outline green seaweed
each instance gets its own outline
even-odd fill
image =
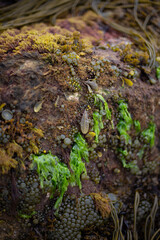
[[[129,131],[133,122],[130,114],[128,111],[127,107],[128,107],[127,103],[126,103],[122,100],[119,101],[119,105],[118,109],[120,114],[120,119],[117,125],[117,129],[120,135],[123,135],[126,143],[130,143],[128,142],[132,139],[131,138],[127,132],[128,131]]]
[[[79,186],[80,190],[82,187],[80,177],[82,173],[86,173],[85,163],[82,160],[82,158],[85,159],[86,162],[89,162],[89,154],[87,144],[85,141],[85,140],[81,135],[80,133],[77,133],[74,138],[74,142],[75,142],[74,146],[72,148],[70,155],[70,166],[73,172],[71,179],[71,183],[75,183]]]
[[[99,107],[100,113],[97,111],[93,113],[93,118],[94,122],[93,131],[94,131],[96,135],[95,138],[95,140],[98,144],[98,137],[100,132],[104,127],[103,123],[102,118],[103,117],[101,113],[105,112],[106,118],[107,119],[111,120],[111,111],[109,109],[108,105],[106,101],[103,97],[103,96],[99,94],[95,94],[94,97],[94,103],[96,107],[97,105],[98,109]],[[114,128],[113,121],[111,121],[111,125],[113,129]]]
[[[141,126],[139,121],[137,120],[135,120],[133,121],[136,132],[139,133],[141,130]]]
[[[22,214],[20,211],[18,215],[22,218],[26,219],[30,219],[32,216],[36,214],[36,211],[33,211],[30,215],[26,214]]]
[[[122,136],[123,136],[126,144],[131,143],[132,143],[132,139],[128,133],[128,132],[131,128],[132,125],[134,125],[136,132],[137,133],[141,135],[145,141],[145,143],[142,147],[137,154],[137,157],[141,160],[143,157],[145,150],[147,147],[147,143],[150,144],[150,147],[153,147],[155,139],[155,124],[151,122],[149,124],[148,128],[144,130],[141,133],[141,126],[139,121],[137,120],[135,120],[133,121],[129,112],[128,111],[127,106],[128,108],[127,103],[124,102],[124,100],[120,100],[118,109],[119,111],[120,117],[119,121],[117,125],[117,129],[121,137]],[[138,166],[134,163],[136,162],[131,162],[127,163],[126,160],[126,158],[128,154],[127,150],[120,148],[117,149],[117,150],[121,155],[121,157],[120,157],[123,167],[127,168],[131,168],[138,169]]]
[[[160,79],[160,66],[156,68],[156,76],[159,81]]]
[[[147,143],[151,146],[149,147],[152,147],[154,146],[155,136],[155,127],[156,127],[154,123],[152,122],[150,122],[148,128],[144,130],[141,133],[141,137],[142,135],[146,143]],[[138,154],[137,154],[140,159],[142,159],[143,156],[146,148],[147,148],[147,144],[144,144],[142,148],[139,150]]]
[[[95,135],[95,140],[98,144],[98,137],[101,130],[102,129],[104,128],[102,120],[102,115],[100,113],[96,112],[93,113],[93,118],[94,122],[93,131],[95,132],[96,136]]]
[[[32,169],[36,168],[40,180],[40,184],[42,188],[49,187],[49,188],[51,192],[51,198],[57,189],[60,194],[54,206],[55,209],[58,209],[62,201],[64,193],[67,191],[69,184],[77,184],[81,190],[81,187],[82,189],[80,177],[82,173],[86,173],[85,163],[82,161],[82,157],[87,163],[89,160],[89,154],[87,144],[84,139],[79,132],[74,138],[74,145],[72,148],[70,155],[70,166],[73,172],[71,173],[67,166],[59,160],[57,156],[52,155],[51,152],[50,152],[46,154],[36,155],[32,155],[32,160],[33,162],[31,166]]]
[[[128,108],[127,102],[126,104],[124,101],[125,100],[121,100],[119,101],[119,105],[118,109],[120,113],[120,118],[123,119],[123,122],[124,120],[127,126],[127,130],[130,130],[130,128],[133,122],[130,114],[128,111],[127,107]]]
[[[118,151],[124,156],[121,157],[121,161],[124,168],[137,168],[136,164],[132,162],[127,163],[126,160],[127,154],[128,156],[128,152],[125,148],[124,150],[121,148],[118,149]]]
[[[150,144],[150,147],[153,147],[154,146],[155,136],[155,127],[156,127],[154,123],[152,122],[150,122],[148,128],[144,130],[143,130],[141,134],[146,141],[146,142]]]
[[[102,103],[104,103],[104,106],[106,114],[106,119],[112,120],[111,119],[111,111],[109,109],[108,105],[106,101],[103,97],[102,95],[98,94],[96,94],[96,97],[101,100],[102,102],[101,102],[100,103],[100,109],[103,110],[102,105],[101,103],[104,102]]]
[[[41,187],[44,188],[46,184],[50,189],[51,191],[51,197],[53,197],[53,195],[57,189],[59,191],[60,195],[55,204],[55,209],[59,209],[58,208],[62,201],[64,193],[66,192],[68,187],[71,175],[69,170],[65,164],[60,162],[60,161],[57,156],[52,155],[50,151],[49,153],[45,154],[37,155],[32,155],[33,165],[32,163],[32,168],[34,168],[36,167],[38,175],[39,175],[40,183]]]

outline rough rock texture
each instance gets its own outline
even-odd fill
[[[30,190],[33,199],[34,189],[31,182],[37,181],[37,173],[33,171],[33,177],[29,179],[31,172],[30,168],[31,162],[30,154],[40,154],[50,151],[69,167],[70,154],[74,141],[74,134],[80,132],[88,144],[90,161],[86,165],[88,177],[81,175],[82,187],[81,192],[77,186],[69,186],[64,199],[68,195],[78,199],[82,193],[87,196],[91,193],[114,193],[120,201],[124,203],[122,210],[126,212],[128,219],[133,206],[134,192],[138,189],[143,200],[147,200],[152,203],[154,195],[160,196],[159,180],[160,148],[160,83],[156,76],[155,69],[147,72],[148,54],[139,50],[125,37],[114,31],[104,24],[95,14],[87,13],[85,16],[59,20],[54,27],[43,24],[38,24],[20,29],[14,29],[3,32],[0,37],[1,48],[0,53],[0,109],[2,114],[5,109],[12,111],[13,116],[12,120],[8,121],[1,117],[0,122],[0,159],[1,177],[0,181],[1,189],[0,199],[1,215],[0,230],[2,239],[54,239],[52,233],[48,234],[48,229],[53,230],[54,226],[60,226],[60,221],[64,222],[63,213],[60,219],[54,215],[53,203],[56,199],[50,200],[48,194],[41,190],[38,182],[40,197],[34,210],[28,198],[28,206],[26,197],[30,198]],[[119,100],[126,102],[132,119],[140,121],[141,131],[137,132],[133,125],[129,131],[132,140],[131,144],[126,144],[116,128],[120,118],[119,110]],[[151,122],[156,125],[154,146],[152,146],[143,139],[141,132],[148,127]],[[99,134],[99,141],[95,142],[93,114],[96,111],[100,113],[104,125]],[[105,103],[99,99],[99,105],[94,102],[96,94],[103,96],[107,103],[111,112],[111,119],[106,119],[104,111],[99,106]],[[119,148],[127,149],[129,157],[125,159],[127,163],[136,161],[136,168],[125,168],[122,164]],[[81,119],[86,109],[89,123],[88,135],[81,132]],[[20,191],[21,187],[19,179],[23,182],[31,180],[27,196]],[[97,239],[110,239],[107,230],[101,229],[97,230]],[[93,221],[86,230],[90,233],[90,239],[95,239],[92,233]],[[23,149],[22,153],[18,155],[17,145]],[[141,158],[138,154],[144,146],[144,151]],[[71,140],[68,145],[64,143],[67,137]],[[81,239],[87,239],[88,236],[83,233]],[[113,223],[110,218],[111,226],[107,229],[112,229]],[[30,207],[31,211],[26,211],[26,206]],[[95,214],[101,215],[96,208]],[[62,229],[57,229],[57,236]],[[160,222],[155,222],[157,228]],[[14,143],[11,148],[10,143]],[[25,195],[24,204],[22,202]],[[71,237],[66,239],[76,239]],[[15,160],[16,164],[12,165]]]

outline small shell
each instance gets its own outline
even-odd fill
[[[42,107],[42,105],[44,101],[39,101],[35,104],[34,108],[34,112],[39,112]]]
[[[86,84],[88,89],[89,94],[90,93],[94,93],[93,92],[91,88],[88,84]]]
[[[54,107],[57,107],[59,100],[59,95],[58,95],[54,105],[56,106]]]
[[[2,112],[2,117],[4,120],[8,120],[8,121],[12,119],[13,115],[13,114],[10,110],[6,109],[3,111]]]
[[[89,84],[92,89],[96,91],[98,90],[98,85],[95,81],[91,81],[89,80],[85,82],[85,83]]]
[[[133,83],[130,79],[124,78],[125,83],[129,86],[132,86],[133,84]]]
[[[81,131],[84,135],[85,134],[89,131],[89,123],[88,114],[87,110],[85,110],[82,117],[80,125],[81,127]]]

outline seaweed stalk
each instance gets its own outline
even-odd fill
[[[145,224],[145,240],[150,240],[152,235],[153,235],[154,231],[155,216],[158,209],[158,198],[159,197],[155,196],[154,203],[150,213],[147,218]],[[159,229],[157,233],[160,231],[160,229]]]

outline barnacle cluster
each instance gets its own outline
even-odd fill
[[[60,134],[62,135],[58,135],[56,138],[56,139],[59,145],[60,144],[63,148],[67,148],[66,147],[71,145],[72,144],[72,140],[64,135],[65,134]]]
[[[72,139],[70,140],[73,140],[76,133],[78,133],[78,128],[75,126],[71,126],[71,128],[68,135],[70,136],[68,137]]]
[[[96,208],[93,200],[91,196],[90,195],[81,197],[76,200],[68,196],[61,206],[57,217],[58,219],[54,223],[54,227],[53,231],[49,233],[49,239],[53,239],[56,240],[60,239],[73,240],[80,240],[81,238],[81,231],[83,231],[86,227],[93,226],[99,226],[104,220]]]
[[[62,55],[63,62],[64,61],[68,63],[66,64],[72,65],[72,64],[76,66],[78,65],[78,61],[79,57],[76,53],[77,52],[70,52],[70,53]]]
[[[67,76],[66,82],[67,82],[71,90],[75,91],[73,92],[79,92],[77,91],[81,90],[80,79],[76,76],[72,76],[74,77]]]
[[[96,79],[101,75],[99,74],[105,70],[103,68],[104,66],[103,60],[93,61],[95,60],[91,61],[91,65],[93,69],[93,70],[95,73],[95,79]]]
[[[18,210],[20,214],[21,215],[25,214],[30,215],[34,210],[35,212],[36,205],[40,203],[42,190],[40,188],[40,182],[38,176],[35,171],[30,171],[30,173],[26,176],[22,176],[17,179],[17,186],[19,194],[19,201]]]
[[[98,170],[96,166],[97,165],[93,165],[93,167],[91,169],[87,170],[87,173],[91,180],[95,182],[97,185],[100,181],[100,175]]]

